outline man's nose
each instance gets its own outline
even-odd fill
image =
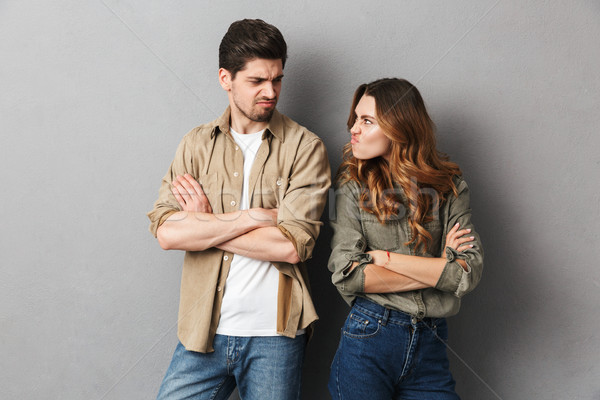
[[[263,89],[262,91],[264,96],[270,99],[274,98],[275,96],[275,92],[273,83],[269,81],[266,81],[263,87]]]

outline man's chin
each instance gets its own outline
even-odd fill
[[[275,108],[272,109],[261,113],[257,113],[252,116],[251,120],[255,121],[256,122],[269,122],[274,112]]]

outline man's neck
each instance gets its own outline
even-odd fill
[[[230,125],[232,129],[238,133],[243,134],[249,134],[258,132],[264,130],[268,125],[269,121],[263,122],[257,122],[249,119],[243,115],[237,115],[236,116],[232,109],[230,120]]]

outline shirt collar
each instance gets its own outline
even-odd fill
[[[275,109],[263,135],[263,139],[267,137],[268,133],[270,133],[282,142],[284,142],[284,119],[282,114]],[[217,119],[213,123],[213,128],[211,138],[212,138],[219,132],[229,133],[230,129],[230,122],[231,110],[229,106],[228,106],[224,113]]]

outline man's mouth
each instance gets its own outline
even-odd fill
[[[276,105],[276,99],[261,99],[256,102],[256,104],[261,106],[268,107],[272,107]]]

